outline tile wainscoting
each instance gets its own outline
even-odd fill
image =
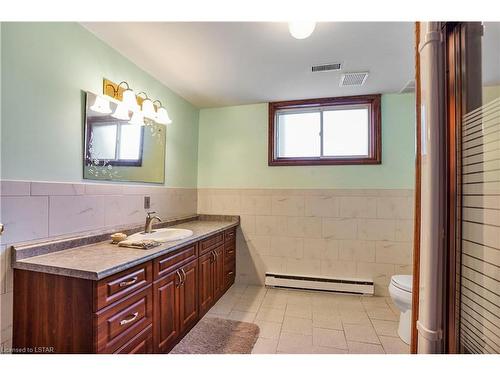
[[[1,237],[0,258],[0,353],[8,351],[11,345],[12,329],[12,310],[13,290],[12,269],[10,265],[10,246],[14,244],[34,240],[82,234],[118,227],[144,223],[146,211],[155,211],[164,219],[173,219],[197,214],[197,192],[195,188],[171,188],[160,186],[110,184],[9,181],[0,181],[1,187],[1,220],[5,225],[5,234]],[[151,196],[151,206],[149,210],[144,209],[144,196]]]
[[[91,232],[102,229],[142,223],[146,212],[143,208],[143,196],[151,196],[151,208],[164,218],[171,219],[198,213],[202,214],[241,215],[241,227],[238,231],[237,282],[262,285],[265,271],[345,277],[369,277],[374,279],[377,295],[387,295],[387,288],[391,275],[399,273],[411,273],[411,261],[413,226],[413,190],[377,190],[335,189],[329,190],[309,189],[305,190],[281,189],[189,189],[134,185],[110,184],[1,181],[1,204],[2,222],[7,225],[0,249],[0,352],[9,350],[12,336],[12,306],[13,288],[9,249],[12,244],[33,240]]]
[[[263,284],[265,271],[297,274],[341,277],[370,278],[374,279],[376,295],[386,296],[391,276],[395,274],[410,274],[412,270],[413,222],[413,190],[391,189],[334,189],[330,190],[308,189],[304,190],[284,189],[198,189],[198,213],[236,214],[241,216],[241,225],[237,238],[237,282],[248,284]]]

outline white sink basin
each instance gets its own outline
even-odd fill
[[[193,235],[193,231],[185,229],[175,228],[164,228],[160,229],[157,229],[150,233],[139,232],[132,235],[127,238],[133,240],[146,239],[154,240],[160,242],[165,242],[174,241],[182,239],[187,238]]]

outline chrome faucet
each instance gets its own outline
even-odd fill
[[[159,222],[163,221],[157,216],[150,216],[152,215],[156,213],[157,212],[148,212],[147,214],[145,226],[144,231],[144,233],[152,233],[152,225],[154,220],[156,220]]]

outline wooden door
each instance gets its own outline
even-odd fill
[[[206,313],[211,307],[213,303],[214,298],[213,289],[213,273],[212,269],[213,257],[214,257],[212,251],[203,255],[199,259],[198,271],[199,273],[199,303],[200,317]]]
[[[213,250],[215,257],[213,265],[214,289],[214,299],[216,300],[221,297],[224,292],[225,283],[224,270],[224,246],[222,245]]]
[[[176,271],[169,274],[155,283],[153,288],[154,298],[154,329],[153,338],[155,352],[167,352],[171,347],[174,342],[179,335],[179,289],[181,278],[180,273]]]
[[[198,261],[196,260],[182,267],[180,271],[183,277],[182,283],[179,288],[179,316],[180,332],[183,333],[193,325],[198,320]]]

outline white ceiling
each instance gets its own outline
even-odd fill
[[[413,23],[376,22],[328,23],[319,23],[311,36],[303,40],[297,40],[290,36],[286,23],[259,22],[176,22],[150,23],[84,23],[83,26],[191,103],[199,107],[210,107],[318,97],[398,92],[414,77],[413,42]],[[339,87],[340,72],[311,73],[311,65],[342,61],[344,71],[370,71],[369,76],[364,86],[351,88]]]

